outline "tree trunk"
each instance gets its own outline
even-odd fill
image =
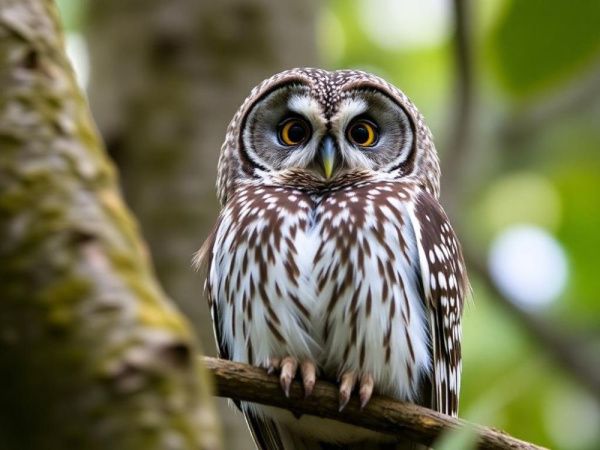
[[[203,294],[203,279],[191,269],[190,261],[215,221],[218,208],[215,192],[217,158],[228,122],[253,85],[277,71],[294,66],[314,65],[316,59],[314,31],[316,3],[291,0],[230,0],[208,1],[184,0],[104,0],[91,2],[88,35],[92,65],[90,96],[92,107],[111,154],[120,168],[126,199],[140,220],[144,234],[149,242],[159,276],[168,293],[175,298],[193,321],[206,349],[213,353],[211,321]],[[243,419],[222,408],[228,442],[227,448],[248,448],[248,434],[244,431],[240,434]]]
[[[114,169],[107,160],[63,50],[63,42],[55,6],[51,0],[0,0],[0,293],[0,449],[57,449],[74,448],[97,449],[219,449],[218,431],[209,396],[206,375],[195,362],[198,349],[187,324],[167,300],[153,277],[145,248],[138,237],[137,227],[118,196]]]

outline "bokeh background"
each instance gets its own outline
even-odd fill
[[[227,0],[210,2],[187,0],[59,0],[68,50],[108,150],[119,168],[124,192],[149,242],[158,274],[167,291],[194,323],[206,353],[215,354],[209,318],[202,295],[202,280],[190,268],[191,257],[209,231],[217,213],[214,184],[217,155],[229,120],[252,86],[280,69],[306,65],[328,68],[360,68],[379,74],[404,90],[424,114],[434,134],[443,165],[443,200],[465,247],[474,292],[464,317],[464,351],[461,417],[503,429],[516,436],[551,448],[580,450],[600,448],[600,4],[595,0],[331,0],[326,2],[286,0]],[[252,448],[240,416],[224,404],[219,405],[228,449]],[[449,435],[440,446],[447,448],[469,448],[469,435]]]

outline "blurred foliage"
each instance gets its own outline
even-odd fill
[[[563,295],[539,314],[600,343],[600,277],[597,273],[600,237],[600,89],[589,93],[582,102],[512,137],[506,135],[507,126],[520,119],[517,113],[534,109],[578,86],[600,67],[600,2],[596,0],[471,0],[477,98],[473,151],[463,181],[469,192],[455,220],[461,224],[461,240],[484,253],[494,238],[507,227],[519,223],[533,224],[550,232],[562,245],[569,258],[569,283]],[[464,328],[464,353],[461,415],[469,420],[501,428],[518,437],[552,448],[582,450],[600,448],[600,406],[545,354],[544,350],[495,300],[478,280],[473,278],[474,300],[466,309]],[[323,4],[317,29],[323,65],[329,68],[360,68],[378,73],[404,90],[424,114],[434,134],[442,158],[454,99],[454,65],[452,49],[452,13],[450,0],[331,0]],[[382,47],[379,32],[409,25],[426,31],[441,18],[448,24],[444,32],[422,42],[389,41]],[[70,31],[81,27],[80,0],[59,0]],[[446,437],[443,448],[468,448],[469,434]],[[413,10],[427,7],[431,15],[411,16]]]
[[[84,14],[87,0],[56,0],[61,16],[62,24],[66,31],[75,31],[80,30],[84,25]]]
[[[566,167],[557,168],[553,178],[561,195],[563,207],[562,222],[556,236],[563,242],[571,257],[571,283],[565,297],[568,301],[559,304],[560,314],[583,327],[599,329],[600,305],[598,298],[600,291],[600,278],[598,274],[598,251],[600,247],[600,198],[600,158],[598,154],[600,147],[600,135],[596,135],[595,143],[588,143],[590,152],[595,155],[595,160],[583,160]],[[565,143],[565,150],[569,145]]]
[[[590,62],[595,61],[600,48],[600,34],[598,30],[600,22],[600,2],[593,0],[574,0],[567,2],[560,0],[515,0],[509,2],[490,39],[497,62],[496,67],[498,73],[511,93],[520,96],[539,92],[547,88],[556,87],[567,78],[578,75]]]

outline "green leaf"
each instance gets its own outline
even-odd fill
[[[512,0],[507,6],[505,13],[500,19],[491,37],[491,49],[501,80],[510,93],[518,97],[528,97],[559,86],[563,82],[582,72],[600,53],[600,0],[574,0],[567,2],[560,0]]]

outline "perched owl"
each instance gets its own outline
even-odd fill
[[[461,368],[461,315],[468,282],[459,243],[438,200],[440,168],[430,132],[416,108],[401,91],[380,78],[364,72],[347,70],[330,72],[317,69],[293,69],[277,74],[256,87],[235,115],[229,127],[219,160],[217,189],[222,209],[213,232],[196,258],[206,260],[208,294],[220,357],[262,367],[279,374],[284,396],[288,394],[291,381],[298,376],[309,396],[318,377],[339,382],[340,409],[356,394],[363,407],[374,392],[421,404],[450,415],[457,415]],[[297,417],[284,410],[252,404],[240,404],[259,449],[363,448],[390,448],[390,437],[333,421],[310,416]]]

